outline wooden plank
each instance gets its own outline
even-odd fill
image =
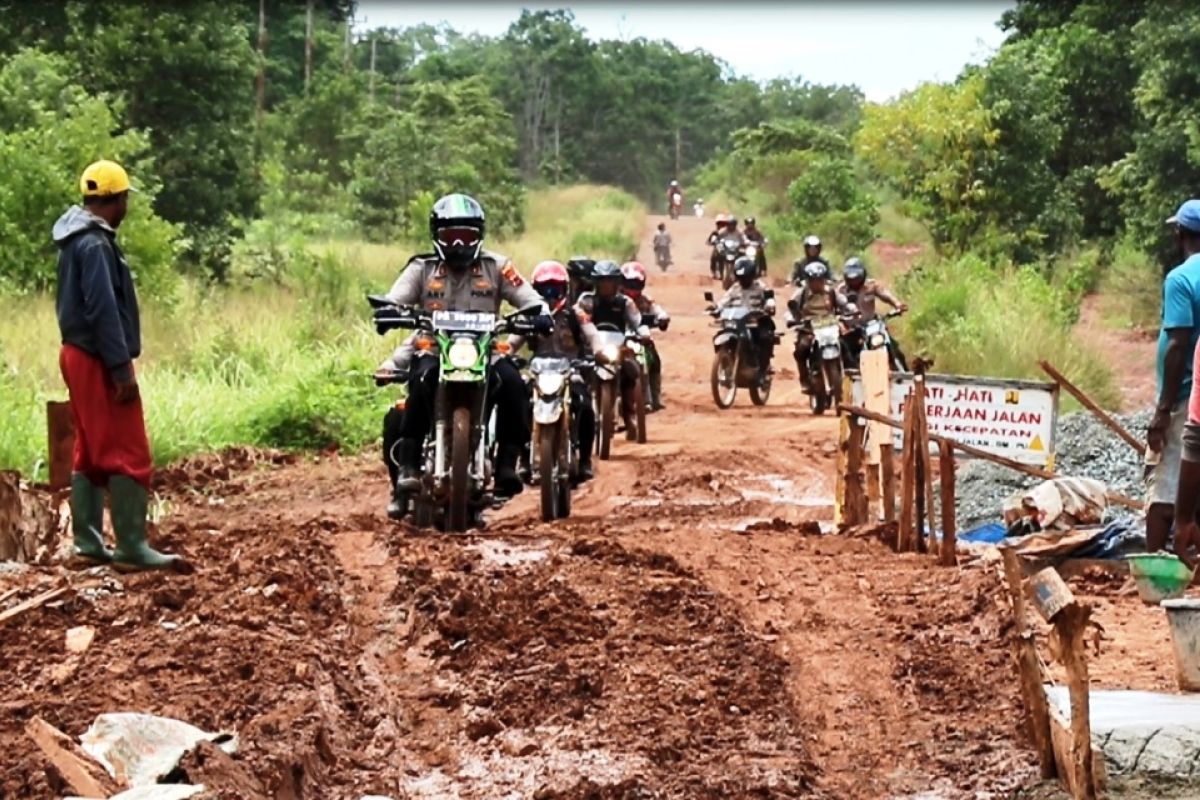
[[[119,791],[119,787],[99,763],[92,759],[66,735],[38,716],[34,716],[25,726],[25,733],[41,750],[53,768],[71,789],[74,794],[90,798],[107,798]]]
[[[939,442],[939,456],[940,462],[939,471],[941,495],[941,522],[942,538],[940,551],[940,563],[944,566],[956,566],[956,464],[952,447],[947,442]]]
[[[880,476],[882,487],[883,520],[888,523],[896,520],[896,482],[893,447],[890,441],[880,446]]]
[[[845,478],[846,492],[846,513],[849,524],[853,526],[866,524],[869,520],[868,515],[864,468],[865,456],[866,422],[859,418],[850,418],[851,428],[847,444],[847,469]]]
[[[1058,775],[1048,701],[1045,694],[1041,664],[1037,654],[1033,631],[1030,625],[1022,585],[1022,571],[1017,554],[1010,548],[1001,548],[1007,585],[1017,634],[1014,638],[1014,658],[1018,671],[1025,714],[1025,727],[1038,755],[1041,776],[1044,780]]]
[[[1055,473],[1041,468],[1023,464],[1004,457],[993,454],[949,437],[930,433],[929,440],[935,442],[947,441],[957,450],[973,456],[1031,476],[1050,480],[1058,477]],[[839,410],[845,414],[854,414],[873,421],[878,421],[895,428],[903,429],[905,424],[884,416],[876,414],[864,408],[850,405],[842,405]],[[1144,503],[1114,492],[1108,492],[1106,496],[1109,502],[1137,511],[1144,511]]]
[[[46,406],[48,438],[48,460],[49,484],[52,491],[69,487],[72,472],[75,437],[74,423],[69,402],[47,401]]]
[[[63,586],[42,593],[0,613],[0,626],[23,613],[41,606],[71,591],[71,587]]]
[[[860,373],[863,389],[863,406],[880,414],[888,414],[891,409],[891,390],[888,353],[884,350],[865,350],[860,357]],[[869,449],[867,461],[867,465],[879,465],[881,456],[880,446],[892,440],[891,432],[888,427],[877,422],[872,422],[868,434]]]
[[[1097,418],[1120,438],[1128,444],[1141,456],[1145,450],[1145,443],[1140,441],[1079,388],[1070,381],[1049,362],[1042,360],[1038,364],[1048,375],[1077,399],[1083,406],[1094,414]]]

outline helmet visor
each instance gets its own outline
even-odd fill
[[[437,230],[436,242],[444,248],[475,248],[482,242],[482,233],[479,229],[471,227],[447,227]]]

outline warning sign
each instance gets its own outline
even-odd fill
[[[1052,468],[1058,403],[1057,384],[958,376],[928,375],[925,379],[926,413],[929,431],[1022,463]],[[891,415],[897,420],[903,419],[904,405],[913,387],[913,375],[894,373],[891,377]],[[854,384],[854,403],[859,404],[862,398],[861,378],[856,378]],[[895,447],[900,448],[902,432],[895,430]]]

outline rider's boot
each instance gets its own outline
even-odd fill
[[[651,410],[658,411],[665,409],[662,399],[662,378],[661,371],[650,373],[649,378],[650,399],[648,398]]]
[[[523,484],[517,471],[517,462],[522,449],[520,445],[502,444],[498,449],[496,464],[495,487],[497,496],[510,497],[520,494],[523,489]]]
[[[418,440],[407,438],[403,438],[398,441],[396,448],[396,458],[398,469],[397,477],[394,489],[396,493],[412,494],[419,492],[421,475],[420,464],[420,444]]]
[[[635,410],[636,408],[637,392],[632,388],[623,391],[621,407],[626,439],[630,441],[637,441],[637,420]]]
[[[580,453],[579,462],[579,479],[581,482],[588,481],[594,478],[594,470],[592,460],[592,453],[590,448],[586,451]]]
[[[812,389],[812,382],[805,361],[797,355],[796,362],[800,383],[806,392],[811,393]]]

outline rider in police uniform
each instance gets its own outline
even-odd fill
[[[538,293],[526,282],[506,256],[482,250],[486,219],[481,205],[468,195],[450,194],[438,200],[431,211],[429,224],[435,252],[412,257],[386,296],[391,302],[403,306],[421,305],[426,311],[461,311],[499,314],[503,301],[518,309],[539,308],[538,327],[548,333],[554,326]],[[497,407],[496,438],[499,446],[496,468],[496,492],[509,497],[521,491],[522,485],[516,470],[516,462],[529,437],[529,399],[519,372],[510,360],[501,358],[492,365],[489,398]],[[392,451],[398,468],[395,492],[413,492],[419,488],[421,444],[431,428],[440,361],[436,357],[421,357],[410,371],[407,402],[404,414],[390,414],[396,444]],[[389,426],[385,419],[385,439]]]

